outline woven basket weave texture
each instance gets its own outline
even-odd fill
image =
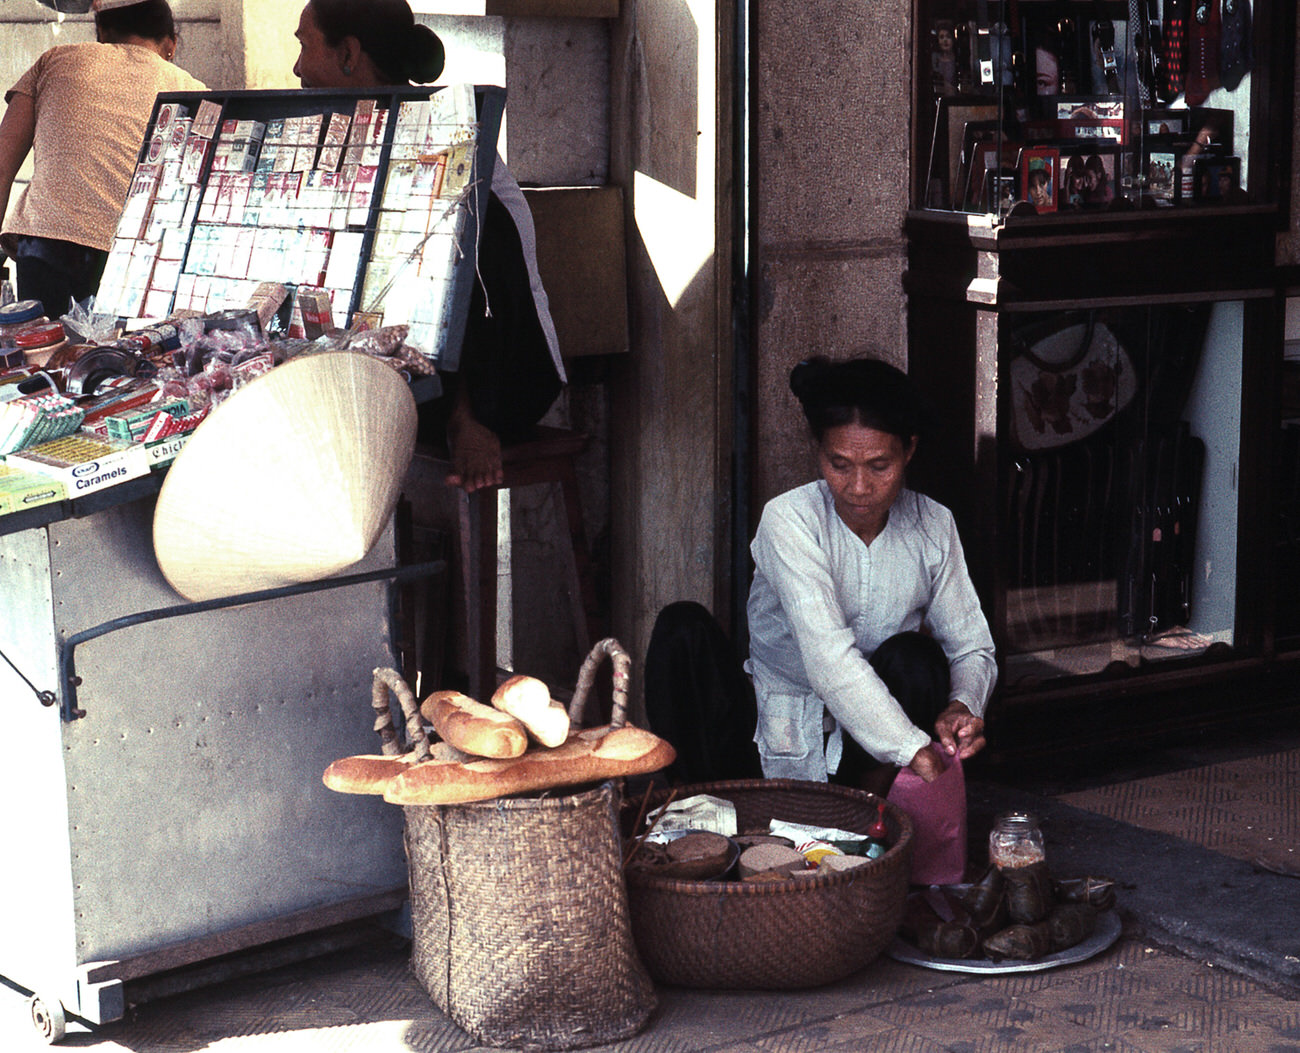
[[[812,987],[834,982],[864,968],[886,947],[900,924],[907,891],[912,847],[912,825],[905,813],[887,802],[885,815],[892,845],[883,857],[848,871],[786,881],[761,883],[684,881],[658,877],[636,868],[628,871],[627,883],[633,931],[641,957],[655,980],[668,985],[731,989],[786,989]],[[677,790],[678,800],[702,792],[733,801],[740,831],[764,830],[772,818],[865,834],[877,816],[880,798],[866,792],[828,784],[790,780],[745,780],[688,786]],[[666,793],[650,800],[652,808],[666,801]]]
[[[436,1005],[463,1029],[483,1044],[533,1050],[564,1050],[602,1044],[630,1036],[642,1028],[657,1003],[653,983],[638,957],[632,937],[617,825],[620,794],[610,781],[592,789],[562,797],[512,798],[459,805],[406,807],[406,842],[410,868],[413,933],[412,968]]]

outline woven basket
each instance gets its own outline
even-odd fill
[[[814,987],[839,980],[865,967],[886,947],[901,921],[912,851],[912,825],[905,813],[887,802],[886,819],[892,845],[881,858],[850,870],[787,882],[685,881],[655,876],[643,869],[628,870],[627,882],[633,932],[639,952],[654,979],[664,984],[698,988],[783,989]],[[740,831],[764,828],[774,818],[865,834],[877,816],[880,798],[866,792],[829,784],[791,780],[745,780],[686,786],[677,791],[678,799],[702,792],[733,801]],[[650,807],[666,802],[667,792],[651,798]]]
[[[404,807],[413,930],[412,969],[437,1006],[481,1044],[530,1050],[565,1050],[614,1042],[639,1032],[656,1006],[654,985],[635,951],[623,875],[618,823],[621,793],[612,781],[561,796],[517,797],[455,805]],[[614,640],[598,642],[583,666],[569,714],[578,727],[597,664],[608,654],[614,667],[613,725],[625,723],[628,657]],[[407,736],[418,741],[424,730],[407,709],[409,691],[397,694],[407,716]]]

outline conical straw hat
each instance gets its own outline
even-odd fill
[[[323,352],[292,359],[237,391],[198,427],[171,466],[155,507],[153,534],[156,557],[166,580],[185,598],[198,601],[324,578],[358,562],[367,554],[391,517],[414,448],[417,410],[408,386],[396,370],[357,352]]]

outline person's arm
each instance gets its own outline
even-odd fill
[[[34,101],[30,96],[19,93],[12,93],[0,125],[0,223],[7,214],[9,199],[14,181],[34,142],[35,128],[35,114]]]
[[[942,519],[925,528],[944,537],[946,552],[934,582],[933,598],[927,612],[926,622],[949,659],[951,683],[948,706],[936,720],[935,737],[948,752],[966,760],[985,746],[983,715],[997,676],[993,641],[967,568],[959,536],[951,514],[943,510]]]
[[[815,525],[785,507],[775,509],[769,505],[754,541],[755,562],[777,593],[798,648],[810,686],[843,728],[873,757],[902,766],[909,766],[931,741],[929,733],[913,725],[860,650],[840,601],[830,557],[815,533]]]

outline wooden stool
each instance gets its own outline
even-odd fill
[[[528,439],[503,446],[503,484],[499,487],[482,488],[469,495],[460,491],[458,505],[460,563],[466,606],[467,668],[470,695],[486,704],[497,685],[497,490],[543,483],[560,484],[574,562],[569,570],[572,622],[579,653],[574,664],[575,670],[594,642],[593,627],[598,627],[600,618],[593,582],[575,468],[575,458],[587,447],[588,436],[581,432],[538,425]],[[442,465],[446,458],[434,457]]]

